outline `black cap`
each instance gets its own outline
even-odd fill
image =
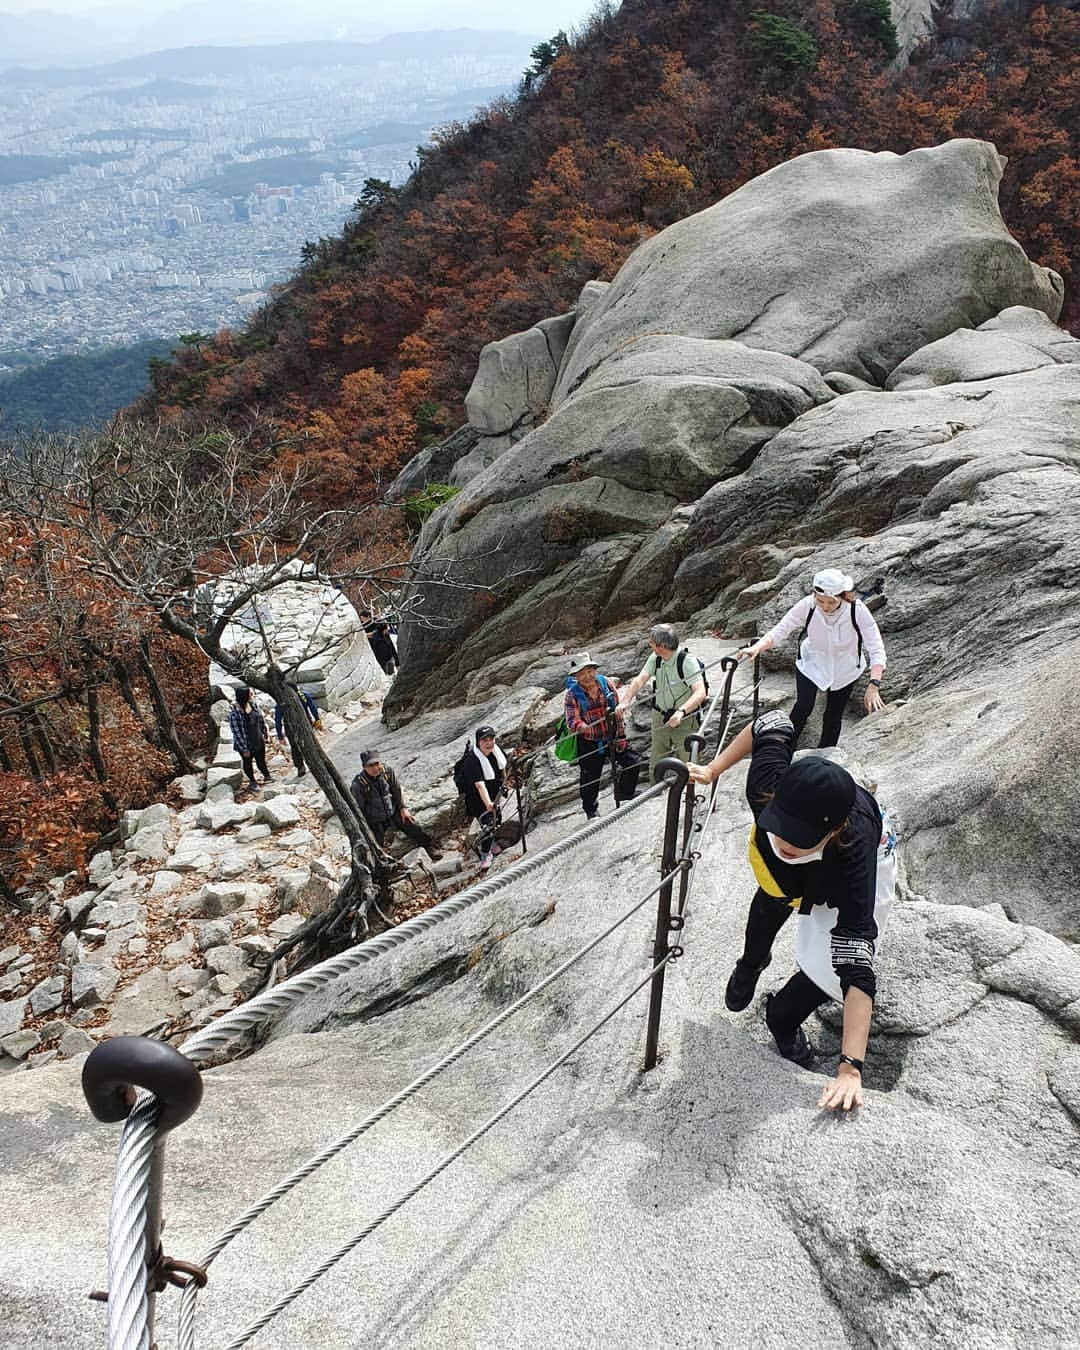
[[[815,847],[832,831],[839,827],[849,814],[855,798],[855,782],[849,773],[839,765],[825,758],[811,756],[792,763],[779,782],[772,800],[761,813],[757,823],[760,828],[777,836],[795,848],[808,849]]]
[[[361,762],[362,766],[366,766],[370,762],[382,762],[378,751],[373,749],[368,749],[361,752]]]
[[[494,728],[489,725],[482,725],[475,730],[475,739],[476,743],[485,738],[494,738],[496,734]]]

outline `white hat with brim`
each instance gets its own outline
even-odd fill
[[[588,652],[580,652],[571,656],[568,667],[568,674],[572,676],[578,673],[582,670],[588,667],[595,667],[597,663],[592,659]]]
[[[834,597],[841,595],[853,589],[853,580],[851,576],[845,574],[837,568],[827,568],[815,573],[812,583],[814,589]]]

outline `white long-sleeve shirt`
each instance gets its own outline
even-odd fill
[[[886,666],[886,654],[880,631],[869,609],[860,601],[855,601],[855,617],[859,634],[852,623],[850,602],[842,601],[840,609],[827,616],[810,595],[798,601],[768,633],[775,648],[793,633],[802,630],[810,617],[809,627],[796,661],[796,667],[821,690],[841,689],[854,682],[868,665]],[[859,658],[858,635],[862,636],[863,656]]]

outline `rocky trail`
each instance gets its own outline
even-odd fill
[[[640,670],[649,622],[672,620],[707,661],[771,627],[826,565],[885,583],[886,710],[862,717],[858,683],[840,743],[885,804],[899,835],[900,898],[882,942],[863,1110],[836,1118],[814,1105],[839,1046],[835,1008],[808,1022],[822,1059],[809,1071],[778,1058],[762,1019],[762,999],[792,968],[788,928],[747,1012],[732,1016],[722,1002],[751,894],[741,773],[723,778],[667,983],[658,1067],[642,1073],[645,996],[639,993],[557,1071],[250,1343],[269,1346],[846,1347],[1062,1350],[1080,1343],[1080,949],[1080,797],[1068,769],[1080,749],[1073,704],[1080,635],[1076,507],[1080,451],[1080,340],[1058,328],[1063,278],[1025,258],[996,206],[1003,161],[989,143],[958,140],[900,155],[841,150],[806,154],[642,244],[611,283],[588,282],[574,311],[484,349],[464,429],[408,467],[410,491],[436,466],[463,490],[428,519],[414,556],[454,566],[460,585],[428,596],[417,580],[404,600],[436,607],[440,626],[403,625],[401,670],[382,705],[333,730],[335,761],[348,775],[368,747],[398,771],[410,810],[435,833],[453,828],[451,766],[478,723],[492,723],[504,744],[546,745],[560,716],[568,652],[587,646],[603,672],[623,680]],[[243,997],[252,947],[320,901],[345,861],[320,801],[292,783],[240,804],[221,757],[206,799],[129,821],[123,846],[92,872],[93,892],[44,896],[35,951],[4,939],[7,989],[0,1138],[10,1165],[0,1181],[3,1333],[15,1346],[100,1342],[104,1315],[84,1294],[105,1279],[105,1233],[118,1131],[90,1120],[69,1055],[128,1012],[161,1024],[151,994],[167,985],[191,1025]],[[512,1004],[621,915],[658,877],[661,802],[652,798],[612,821],[581,844],[295,1003],[252,1055],[204,1071],[204,1105],[169,1139],[164,1198],[169,1252],[192,1261],[239,1210]],[[426,1173],[600,1021],[651,969],[654,917],[648,904],[495,1032],[280,1203],[221,1256],[199,1301],[197,1345],[223,1343]],[[535,851],[581,823],[574,773],[545,750],[534,758]],[[71,1009],[75,976],[87,981],[105,953],[144,964]],[[791,699],[791,648],[765,656],[762,706]],[[164,946],[149,920],[178,904],[186,912]],[[174,1346],[175,1298],[163,1296],[157,1337]],[[453,857],[435,880],[445,895],[469,876]],[[751,713],[746,667],[737,676],[736,726]],[[631,715],[631,741],[648,740],[644,706]]]

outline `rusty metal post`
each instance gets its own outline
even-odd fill
[[[658,895],[657,918],[653,950],[653,967],[662,962],[669,953],[668,936],[673,929],[671,906],[674,877],[670,875],[677,866],[679,822],[683,791],[689,780],[688,767],[676,758],[665,758],[658,763],[654,772],[654,780],[669,782],[661,874],[667,878]],[[648,1015],[644,1069],[648,1071],[655,1067],[658,1055],[658,1040],[666,967],[658,970],[652,980]],[[682,925],[679,919],[674,927]]]

